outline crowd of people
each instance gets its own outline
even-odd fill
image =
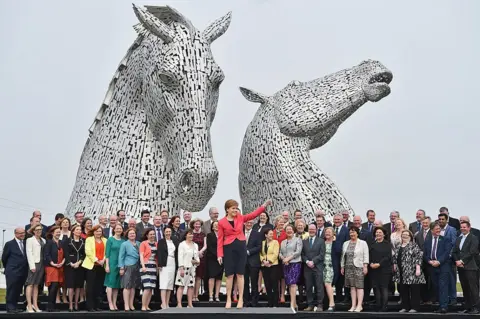
[[[418,312],[421,304],[439,303],[436,312],[447,313],[451,304],[457,304],[457,272],[463,292],[465,313],[479,314],[479,283],[480,279],[479,230],[472,228],[468,217],[453,218],[444,206],[433,219],[419,209],[412,223],[407,224],[397,211],[390,212],[390,221],[384,225],[373,210],[367,211],[365,223],[360,215],[352,216],[347,212],[334,215],[331,222],[326,221],[324,212],[318,211],[314,222],[306,222],[301,211],[283,212],[271,221],[266,209],[272,202],[267,201],[252,213],[242,215],[235,199],[225,202],[225,216],[219,220],[218,208],[210,207],[208,220],[195,219],[186,210],[181,216],[172,216],[165,210],[153,215],[145,208],[140,215],[140,222],[133,218],[128,219],[125,211],[121,210],[109,216],[100,216],[96,222],[77,211],[73,221],[58,213],[52,226],[43,225],[40,211],[35,211],[28,225],[15,229],[14,238],[6,243],[2,255],[7,284],[6,302],[8,312],[17,313],[19,297],[24,292],[27,312],[41,312],[37,299],[48,286],[48,311],[57,311],[59,303],[67,303],[71,312],[77,311],[84,300],[88,311],[100,311],[100,303],[106,296],[110,311],[117,311],[121,302],[125,311],[135,311],[135,300],[141,299],[141,311],[150,311],[151,298],[157,298],[163,310],[174,304],[181,308],[185,293],[187,307],[192,308],[204,289],[210,303],[219,302],[222,279],[226,278],[226,309],[236,303],[237,308],[258,306],[260,294],[266,294],[269,308],[285,303],[288,294],[291,308],[296,311],[300,303],[307,302],[304,311],[335,311],[336,303],[350,303],[350,312],[362,312],[364,303],[372,303],[380,313],[388,310],[388,297],[398,290],[400,296],[401,312]]]

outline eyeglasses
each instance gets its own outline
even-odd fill
[[[38,228],[40,229],[36,229],[33,231],[42,231],[44,229]]]

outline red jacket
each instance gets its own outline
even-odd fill
[[[282,230],[281,229],[279,237],[277,234],[277,229],[273,229],[273,239],[278,241],[278,242],[280,246],[283,240],[287,239],[287,235],[285,231],[286,230]]]
[[[218,223],[217,253],[217,257],[224,257],[224,246],[232,243],[237,239],[242,241],[246,241],[246,238],[244,234],[244,223],[257,217],[263,212],[265,211],[265,207],[261,206],[253,212],[246,215],[237,214],[236,218],[234,220],[234,228],[229,222],[226,217],[222,218]]]

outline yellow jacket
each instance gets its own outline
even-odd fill
[[[82,264],[82,267],[87,269],[89,270],[93,269],[94,265],[97,260],[96,256],[95,241],[94,237],[92,235],[91,237],[87,237],[85,241],[85,252],[86,256]],[[102,237],[102,241],[105,246],[105,252],[106,250],[106,242],[107,242],[106,238]]]
[[[262,243],[262,247],[260,253],[260,261],[268,260],[271,264],[272,265],[278,265],[279,257],[279,244],[277,240],[273,240],[271,241],[269,247],[268,245],[267,253],[265,253],[265,249],[266,241],[265,239]]]

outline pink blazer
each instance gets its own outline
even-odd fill
[[[229,222],[226,217],[222,218],[218,223],[217,253],[217,257],[224,257],[224,246],[232,243],[237,239],[243,241],[247,240],[243,232],[244,228],[244,223],[257,217],[263,212],[265,211],[265,207],[261,206],[253,212],[245,215],[238,214],[234,220],[234,228]]]

